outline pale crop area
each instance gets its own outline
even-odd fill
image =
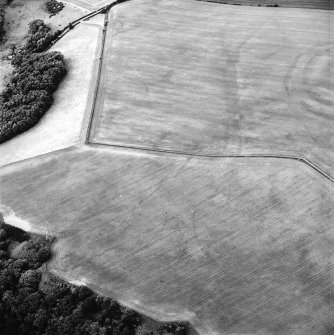
[[[48,265],[51,271],[73,283],[89,286],[97,292],[116,298],[121,303],[159,321],[187,320],[200,335],[331,335],[334,328],[334,188],[333,178],[334,158],[333,36],[332,32],[333,12],[324,10],[235,6],[191,0],[133,0],[113,7],[104,23],[102,15],[80,23],[52,48],[63,52],[70,71],[57,91],[54,104],[37,126],[0,146],[0,211],[7,222],[30,231],[55,236],[54,257]],[[72,0],[75,5],[90,9],[106,5],[107,1]]]
[[[84,9],[90,11],[92,11],[100,8],[110,4],[114,0],[68,0],[64,2],[72,5],[72,6]]]
[[[334,107],[333,40],[330,28],[334,16],[332,11],[319,10],[233,6],[187,0],[183,1],[171,0],[157,2],[147,0],[129,2],[115,7],[111,12],[99,95],[94,117],[90,142],[205,155],[228,155],[265,154],[299,156],[313,161],[329,174],[334,166],[334,142],[333,129]]]
[[[82,137],[85,137],[85,132],[82,136],[82,130],[86,131],[87,125],[86,119],[87,113],[89,116],[92,106],[92,99],[97,77],[97,62],[101,45],[101,36],[103,24],[103,16],[100,15],[88,21],[82,23],[70,32],[51,49],[59,51],[64,55],[66,64],[68,68],[68,73],[55,93],[53,105],[35,127],[4,143],[0,147],[0,166],[5,165],[58,150],[77,145],[83,141]]]
[[[56,256],[50,265],[52,271],[72,281],[84,282],[98,291],[116,298],[123,303],[158,319],[189,319],[201,334],[321,335],[333,328],[334,291],[333,286],[334,233],[333,184],[305,164],[277,159],[205,159],[174,156],[161,156],[110,150],[85,149],[64,153],[52,158],[43,158],[4,169],[1,180],[1,201],[4,206],[11,207],[17,217],[30,222],[32,231],[42,230],[58,237],[54,251]]]
[[[278,7],[299,8],[313,8],[322,9],[326,10],[334,8],[333,0],[196,0],[199,1],[206,1],[218,3],[235,5],[258,6],[270,6],[277,5]]]

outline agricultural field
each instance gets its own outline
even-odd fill
[[[334,157],[333,115],[334,106],[333,39],[331,35],[333,12],[319,9],[308,9],[235,6],[194,0],[134,0],[115,6],[109,13],[107,31],[103,34],[104,16],[100,14],[90,20],[82,22],[52,47],[64,54],[70,71],[55,95],[55,103],[37,126],[0,146],[0,210],[6,222],[29,231],[56,237],[52,259],[48,266],[53,273],[76,285],[85,285],[157,321],[185,320],[191,322],[195,335],[330,335],[334,330],[334,182],[326,174],[333,177]],[[110,1],[72,0],[71,11],[85,12],[75,6],[90,10],[101,7]],[[17,34],[9,32],[13,39],[23,39],[18,30]],[[300,2],[301,6],[314,3],[306,0]]]
[[[334,290],[333,286],[334,234],[333,184],[305,164],[289,160],[271,159],[245,159],[197,158],[174,155],[156,155],[110,149],[103,150],[92,148],[71,151],[52,157],[44,157],[2,169],[1,178],[1,202],[4,212],[9,209],[19,218],[30,223],[35,231],[40,230],[58,237],[54,250],[56,255],[50,266],[55,273],[69,280],[87,284],[99,292],[115,297],[121,302],[158,319],[189,319],[201,334],[241,334],[248,333],[266,335],[328,335],[333,327]]]
[[[159,1],[144,0],[125,3],[115,7],[111,12],[98,99],[95,112],[90,142],[203,155],[230,155],[265,154],[296,156],[309,159],[330,175],[334,165],[334,138],[332,128],[334,104],[334,78],[331,57],[333,46],[330,30],[334,12],[321,10],[234,6],[188,0],[182,1],[173,0]]]
[[[92,11],[98,9],[107,5],[114,1],[115,0],[68,0],[70,1],[65,1],[67,2],[74,6],[90,11]]]
[[[325,10],[334,9],[334,5],[333,0],[196,0],[199,1],[205,1],[224,4],[238,5],[255,6],[273,6],[277,5],[278,7],[297,8],[304,8],[323,9]]]

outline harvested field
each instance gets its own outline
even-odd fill
[[[305,8],[322,9],[326,10],[333,9],[334,5],[333,0],[196,0],[199,1],[204,1],[217,3],[235,5],[258,6],[270,6],[277,5],[278,7],[295,8]]]
[[[114,0],[67,0],[69,1],[65,1],[65,3],[69,3],[80,8],[83,8],[87,10],[92,11],[98,9],[111,3]]]
[[[29,222],[34,230],[48,230],[60,239],[55,247],[56,257],[51,265],[53,271],[68,279],[87,283],[97,290],[118,298],[121,302],[158,318],[189,318],[202,334],[321,335],[330,333],[334,326],[334,291],[333,287],[334,233],[333,184],[303,163],[279,159],[206,159],[169,155],[150,155],[126,151],[86,149],[64,153],[52,158],[42,158],[1,169],[1,204],[13,210],[18,217]]]
[[[256,154],[290,155],[307,158],[331,175],[334,165],[334,138],[333,134],[334,108],[334,77],[331,55],[333,48],[333,39],[329,33],[334,12],[319,10],[232,6],[189,0],[167,0],[163,1],[141,0],[125,3],[115,7],[111,12],[102,72],[102,77],[90,140],[93,143],[135,147],[204,155],[233,155]]]
[[[9,223],[28,227],[31,231],[49,233],[58,238],[50,267],[52,271],[74,283],[85,283],[97,291],[116,298],[122,303],[158,320],[188,319],[201,335],[328,335],[334,330],[334,184],[301,161],[275,158],[226,158],[209,156],[260,154],[297,156],[309,159],[329,174],[334,167],[333,107],[333,85],[331,55],[333,48],[329,29],[333,13],[319,10],[262,8],[222,5],[191,0],[137,0],[117,6],[111,11],[97,102],[90,134],[90,144],[74,149],[86,124],[83,108],[89,106],[94,90],[89,87],[97,67],[82,67],[89,60],[96,60],[97,41],[101,41],[101,23],[97,17],[89,23],[82,23],[57,44],[72,56],[70,63],[74,70],[68,89],[60,88],[61,99],[55,105],[57,113],[47,115],[35,132],[28,132],[21,142],[19,137],[0,146],[0,165],[59,149],[67,149],[0,168],[0,209]],[[72,0],[88,8],[96,6],[84,0]],[[94,36],[82,30],[89,26],[96,28]],[[150,153],[130,147],[164,152]],[[48,116],[53,120],[43,129]]]
[[[85,116],[89,114],[92,108],[92,99],[97,78],[97,60],[100,53],[102,29],[104,20],[104,15],[98,15],[92,19],[82,23],[62,38],[51,50],[56,50],[61,52],[64,56],[69,71],[54,95],[54,101],[52,106],[36,126],[29,130],[5,143],[1,144],[0,149],[0,166],[2,166],[36,156],[76,145],[84,141],[85,134],[87,126]],[[84,132],[82,139],[82,131]]]

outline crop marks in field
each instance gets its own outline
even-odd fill
[[[2,203],[10,206],[19,217],[30,219],[31,224],[43,226],[48,223],[52,233],[60,238],[56,248],[57,257],[51,265],[57,273],[69,279],[85,281],[96,289],[117,298],[122,302],[161,318],[190,318],[195,325],[197,319],[210,331],[220,334],[259,333],[266,334],[321,335],[333,326],[333,276],[334,238],[333,185],[307,166],[298,162],[275,159],[204,159],[175,156],[165,157],[94,150],[68,152],[34,166],[27,165],[2,176]]]
[[[333,11],[318,10],[232,6],[186,0],[182,1],[172,0],[158,1],[143,0],[126,3],[112,9],[102,69],[102,76],[90,141],[96,143],[182,152],[205,155],[280,154],[306,158],[318,165],[329,174],[334,167],[333,104],[333,68],[330,64],[333,47],[329,24],[333,18]]]

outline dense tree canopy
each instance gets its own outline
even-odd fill
[[[58,52],[41,53],[51,44],[57,34],[51,33],[49,28],[40,20],[35,20],[30,23],[29,31],[30,35],[24,47],[15,51],[12,63],[15,69],[10,80],[0,98],[0,143],[7,141],[16,135],[29,129],[36,124],[53,103],[53,94],[61,81],[67,72],[64,58],[62,54]]]
[[[52,240],[33,234],[28,234],[21,230],[4,223],[0,214],[0,334],[5,335],[118,335],[134,335],[142,320],[141,316],[134,311],[121,306],[115,301],[110,298],[95,294],[85,286],[75,286],[65,282],[48,272],[44,264],[49,258]],[[142,335],[186,335],[187,326],[179,323],[163,324],[155,330],[139,332]]]

